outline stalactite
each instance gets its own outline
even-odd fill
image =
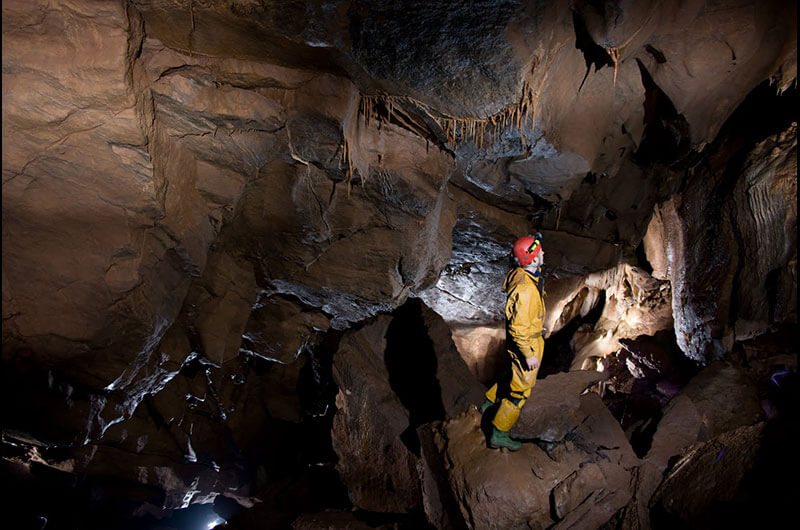
[[[347,189],[347,194],[348,198],[350,197],[351,187],[351,180],[353,171],[352,167],[353,167],[350,148],[346,136],[343,141],[343,162],[345,165],[345,169]]]
[[[523,147],[527,149],[527,143],[522,133],[530,118],[531,129],[535,129],[535,104],[537,99],[530,84],[524,80],[519,101],[486,118],[462,118],[444,116],[431,112],[426,104],[407,96],[403,97],[404,100],[425,112],[439,127],[446,143],[453,146],[468,140],[480,149],[493,145],[501,140],[503,131],[510,128],[518,130],[522,137]],[[398,104],[396,96],[384,95],[362,95],[358,110],[366,127],[376,122],[379,131],[386,122],[400,121],[400,116],[394,112]],[[531,68],[531,74],[536,67],[537,62],[534,57]]]
[[[511,128],[516,129],[521,135],[530,118],[531,129],[535,128],[535,114],[534,110],[536,99],[532,88],[526,80],[523,85],[519,102],[504,109],[486,118],[465,118],[435,117],[434,120],[440,127],[447,143],[451,145],[469,140],[479,148],[492,145],[502,137],[502,131]],[[419,106],[423,106],[420,102],[414,102]],[[526,147],[526,143],[523,138],[523,146]],[[534,60],[532,71],[536,65]]]
[[[613,47],[606,47],[605,49],[612,61],[614,69],[613,74],[613,84],[615,87],[617,75],[619,62],[620,54],[619,48]]]

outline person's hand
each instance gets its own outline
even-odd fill
[[[535,370],[539,367],[540,363],[537,357],[536,356],[532,356],[526,359],[527,365],[529,370]]]

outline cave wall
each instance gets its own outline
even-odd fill
[[[3,398],[23,404],[4,413],[4,429],[50,453],[48,463],[68,472],[122,477],[154,505],[172,508],[227,493],[246,497],[265,482],[237,469],[233,452],[255,461],[286,425],[300,433],[311,416],[333,421],[336,391],[350,355],[364,355],[347,340],[334,366],[335,336],[362,325],[389,327],[388,315],[417,297],[444,319],[472,375],[457,364],[462,377],[488,382],[496,373],[508,247],[521,233],[543,231],[547,248],[548,338],[605,304],[599,319],[581,327],[563,364],[589,367],[620,349],[620,341],[671,329],[682,353],[701,365],[727,356],[740,343],[797,322],[796,217],[796,5],[791,2],[489,2],[483,10],[434,2],[213,2],[198,0],[103,2],[3,2]],[[353,504],[383,510],[418,509],[431,501],[411,485],[420,456],[399,447],[408,466],[409,501],[390,507],[369,502],[370,486],[348,478]],[[337,426],[353,423],[339,397]],[[310,404],[303,384],[322,393]],[[267,459],[264,469],[282,471],[281,463]]]

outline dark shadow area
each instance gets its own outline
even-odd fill
[[[602,314],[605,304],[605,290],[599,294],[597,304],[584,316],[578,316],[569,321],[563,328],[546,338],[544,354],[541,366],[538,373],[538,380],[556,373],[569,371],[570,366],[574,357],[571,342],[576,331],[583,326],[594,327]]]
[[[636,266],[640,268],[649,274],[652,274],[653,268],[647,257],[645,250],[644,244],[644,240],[642,240],[637,247],[635,251],[635,255],[637,259]]]
[[[648,43],[645,46],[645,50],[655,59],[658,64],[663,64],[667,62],[666,58],[662,51]]]
[[[435,351],[422,316],[422,301],[411,297],[405,304],[394,311],[392,321],[387,330],[386,337],[387,344],[384,359],[389,375],[390,386],[409,413],[409,426],[400,437],[404,443],[415,455],[420,456],[420,443],[416,431],[419,426],[423,424],[444,419],[445,413],[441,395],[441,388],[436,375],[438,365]]]
[[[603,401],[622,426],[636,455],[640,458],[644,457],[650,449],[653,436],[663,415],[661,402],[655,397],[647,393],[637,393],[636,389],[629,393],[606,391],[603,397]]]
[[[674,333],[672,329],[659,331],[653,336],[644,335],[633,339],[621,339],[623,349],[605,360],[605,371],[609,373],[609,379],[603,386],[603,401],[623,428],[637,456],[644,457],[650,449],[653,437],[663,414],[663,407],[699,372],[700,367],[684,355],[675,341]]]
[[[582,81],[577,91],[580,91],[586,80],[593,64],[595,67],[595,72],[605,66],[613,67],[613,62],[611,58],[603,47],[594,42],[586,26],[585,22],[581,16],[577,11],[573,11],[572,16],[575,35],[575,47],[582,52],[586,65],[586,72]]]
[[[755,146],[767,138],[788,129],[790,125],[798,120],[797,87],[793,86],[781,93],[766,79],[754,88],[731,114],[722,126],[714,139],[700,152],[693,152],[676,166],[684,168],[693,166],[704,161],[713,171],[724,171],[722,182],[728,182],[718,193],[722,193],[732,190],[748,155]],[[724,170],[720,164],[725,164]]]
[[[797,451],[800,434],[800,379],[795,371],[788,374],[774,386],[772,399],[778,406],[778,416],[767,422],[760,441],[760,446],[753,460],[751,469],[746,472],[733,498],[714,500],[704,509],[690,517],[672,511],[658,503],[651,511],[651,522],[654,529],[681,528],[789,528],[795,517],[795,507],[800,496],[800,484],[797,479],[800,469],[800,456]]]
[[[480,427],[487,444],[492,433],[493,427],[493,423],[492,423],[499,406],[499,402],[497,402],[482,413]],[[507,378],[506,372],[502,372],[500,379],[498,379],[498,386],[500,382]]]
[[[794,85],[785,91],[779,94],[774,85],[765,80],[754,88],[746,97],[725,122],[713,142],[708,145],[703,154],[709,154],[721,149],[740,151],[747,153],[756,145],[768,137],[786,130],[798,118],[797,95],[797,87]]]
[[[338,459],[332,445],[331,432],[336,409],[335,400],[338,389],[332,374],[333,359],[343,335],[343,331],[332,329],[323,335],[318,345],[304,348],[302,353],[305,361],[297,379],[297,393],[300,403],[301,417],[299,423],[273,419],[274,429],[269,433],[268,444],[263,450],[268,456],[259,466],[264,476],[256,481],[262,490],[255,492],[265,503],[247,511],[234,502],[218,497],[214,509],[227,520],[238,515],[248,521],[262,521],[266,528],[272,525],[289,527],[294,519],[303,514],[327,510],[352,510],[346,489],[335,468]],[[275,364],[254,357],[250,360],[264,369]]]
[[[800,474],[800,455],[797,451],[798,443],[800,439],[800,377],[794,372],[788,374],[774,387],[771,400],[778,405],[779,415],[768,422],[763,435],[761,448],[757,454],[753,469],[746,474],[736,497],[716,510],[714,516],[725,522],[729,528],[743,523],[755,526],[760,524],[774,527],[794,517],[796,503],[800,497],[800,483],[797,479]],[[746,509],[748,504],[759,506],[760,513],[757,517],[753,510]]]
[[[208,455],[198,452],[196,466],[207,471],[214,465],[219,465],[221,478],[226,472],[243,475],[250,489],[236,494],[261,498],[263,502],[248,510],[232,499],[221,495],[207,504],[193,504],[184,509],[162,510],[166,495],[160,487],[103,475],[62,471],[34,461],[39,454],[47,462],[66,462],[73,457],[75,442],[54,445],[32,440],[24,433],[26,424],[9,424],[12,415],[3,414],[3,438],[0,447],[0,481],[8,507],[5,521],[11,529],[54,529],[191,530],[204,529],[216,519],[230,521],[240,517],[263,528],[288,528],[298,515],[331,509],[348,511],[352,509],[346,490],[335,469],[336,457],[331,441],[331,428],[335,411],[335,397],[338,391],[332,377],[332,360],[342,333],[333,330],[324,336],[318,347],[304,349],[297,390],[302,414],[299,422],[270,419],[257,437],[264,441],[256,446],[238,447],[224,421],[219,419],[219,406],[209,395],[187,395],[187,411],[217,419],[220,427],[215,431],[233,451],[212,463]],[[37,370],[20,365],[14,372],[3,370],[4,410],[14,403],[5,392],[17,391],[9,379],[12,373],[27,374],[19,383],[29,383],[32,394],[46,400],[42,405],[57,413],[50,401],[68,406],[70,397],[78,407],[85,398],[86,390],[62,382],[58,376],[49,377]],[[241,355],[239,369],[231,376],[257,378],[269,374],[278,364],[259,357]],[[207,378],[208,361],[198,355],[183,366],[180,373],[197,388],[203,388]],[[160,430],[168,428],[168,421],[159,414],[152,397],[146,397],[139,406]],[[113,439],[99,443],[113,446]],[[18,440],[10,432],[20,432]],[[24,365],[25,355],[19,358]]]
[[[722,175],[711,194],[707,209],[710,213],[710,218],[722,218],[735,187],[751,153],[757,144],[774,135],[786,130],[797,118],[797,88],[792,88],[779,95],[774,87],[768,81],[764,81],[749,93],[745,99],[726,121],[715,139],[703,152],[704,158],[709,161],[709,171],[713,173],[720,170],[717,165],[724,163]],[[738,291],[734,290],[731,303],[730,318],[735,319],[739,304],[737,295]]]
[[[416,514],[414,513],[404,514],[369,512],[361,510],[353,512],[354,516],[357,520],[365,523],[371,527],[379,528],[391,528],[399,530],[426,530],[435,528],[427,522],[424,514]]]
[[[335,463],[336,456],[331,443],[331,433],[334,413],[336,409],[335,400],[338,389],[333,377],[333,357],[338,349],[343,332],[332,328],[324,336],[318,347],[307,350],[308,360],[300,373],[297,388],[303,414],[302,424],[307,432],[304,436],[304,451],[312,458],[308,461]]]
[[[155,507],[161,505],[164,495],[160,489],[139,484],[137,489],[133,489],[130,483],[110,477],[78,475],[54,469],[36,462],[26,465],[12,461],[26,450],[16,447],[5,437],[0,462],[0,486],[3,490],[5,510],[3,527],[18,530],[44,530],[103,529],[112,528],[122,530],[193,530],[209,528],[210,523],[223,521],[212,504],[193,504],[187,508],[161,512]],[[154,509],[150,512],[140,510],[143,503],[149,503]]]
[[[677,515],[668,511],[660,503],[650,509],[650,522],[652,530],[690,530],[693,528]]]
[[[678,112],[671,100],[660,88],[655,82],[643,63],[637,58],[643,86],[645,90],[644,115],[644,129],[639,147],[634,155],[634,160],[638,163],[645,166],[657,163],[670,165],[679,161],[690,153],[691,140],[689,125],[684,116]]]
[[[789,409],[780,390],[783,378],[796,372],[799,351],[797,342],[798,330],[795,324],[789,323],[775,326],[767,332],[747,340],[735,342],[731,351],[726,358],[746,373],[755,386],[763,410],[767,418],[771,419],[776,417],[782,409]]]

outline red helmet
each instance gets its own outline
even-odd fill
[[[513,254],[516,261],[520,266],[525,266],[533,262],[533,261],[542,249],[542,237],[540,233],[535,234],[537,235],[522,237],[515,242],[513,249]]]

